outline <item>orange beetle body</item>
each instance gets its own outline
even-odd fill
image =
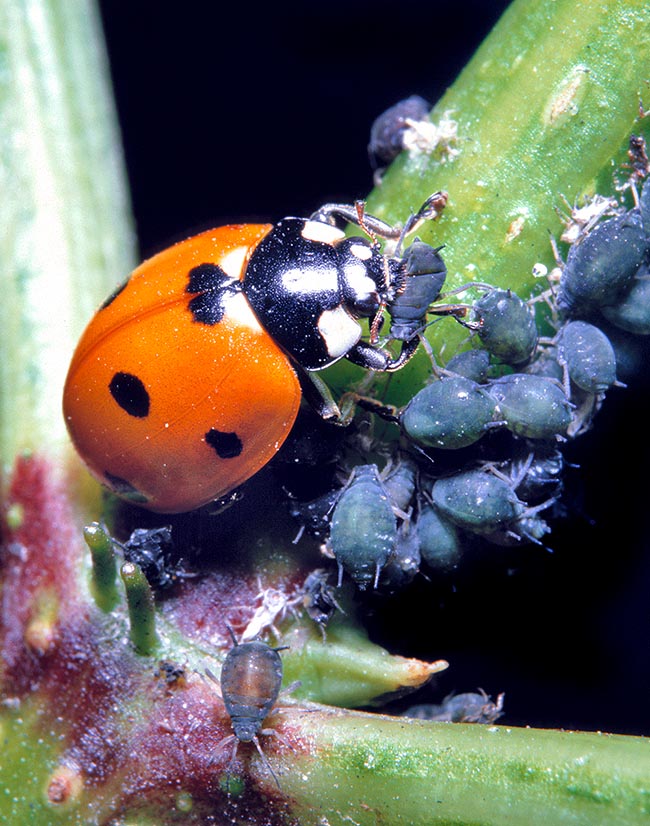
[[[188,272],[207,263],[215,264],[230,276],[239,280],[252,251],[270,230],[270,225],[223,226],[182,242],[143,262],[120,291],[97,312],[76,348],[64,391],[64,413],[73,441],[92,472],[101,482],[128,499],[158,512],[178,512],[204,505],[236,487],[265,465],[286,438],[297,414],[301,395],[298,378],[287,357],[263,329],[242,292],[232,294],[222,321],[215,325],[197,323],[188,309]],[[120,374],[122,378],[122,402],[115,404],[115,395],[120,395]],[[143,396],[138,381],[147,389]]]
[[[312,389],[311,400],[324,416],[335,417],[336,407],[318,382],[308,382],[309,375],[343,358],[370,370],[391,371],[399,369],[413,356],[419,341],[415,324],[409,335],[394,333],[402,349],[394,356],[377,342],[385,308],[403,316],[429,265],[422,256],[384,256],[375,237],[399,237],[400,231],[363,212],[363,206],[324,205],[311,219],[286,217],[274,224],[229,225],[188,238],[144,262],[95,314],[74,352],[64,391],[63,413],[74,444],[95,477],[119,496],[157,512],[179,512],[198,508],[232,491],[267,463],[285,440],[297,416],[303,387]],[[369,237],[347,237],[333,224],[336,217],[359,223]],[[370,341],[363,340],[359,318],[372,319]],[[414,220],[429,216],[429,200]]]

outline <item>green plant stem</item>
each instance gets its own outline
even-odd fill
[[[0,455],[6,473],[18,452],[33,449],[57,457],[70,450],[60,410],[61,391],[72,350],[84,324],[99,301],[133,265],[134,242],[121,152],[98,16],[93,0],[4,0],[0,5],[0,246],[2,293],[0,305],[0,388]]]
[[[412,826],[441,824],[495,826],[528,826],[545,822],[578,826],[631,826],[648,822],[650,815],[650,740],[593,733],[577,733],[489,726],[435,723],[345,712],[338,714],[302,714],[297,722],[301,735],[314,746],[311,754],[298,756],[291,771],[280,775],[284,793],[299,800],[297,815],[304,826],[321,823],[324,815],[331,824],[351,822],[358,824],[407,823]]]

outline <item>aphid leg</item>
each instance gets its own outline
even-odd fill
[[[225,770],[226,776],[226,791],[229,796],[230,794],[230,778],[238,749],[239,741],[236,735],[232,734],[222,739],[217,745],[209,761],[210,766],[222,751],[232,742],[233,746],[230,758],[227,763]]]
[[[235,734],[231,734],[222,739],[216,746],[209,760],[209,765],[211,765],[227,747],[231,743],[233,743],[233,747],[227,769],[229,771],[235,759],[238,745],[238,740]]]
[[[376,565],[375,578],[374,576],[373,588],[377,590],[380,575],[382,566],[378,563]]]
[[[290,694],[297,689],[302,685],[302,680],[295,680],[288,685],[280,691],[280,696],[285,696]],[[287,710],[288,709],[275,708],[273,711],[274,714],[281,711]]]
[[[214,683],[214,689],[220,699],[224,699],[222,697],[220,682],[219,678],[209,669],[205,667],[204,672],[205,674],[212,683]]]
[[[259,754],[262,761],[272,776],[279,790],[281,790],[281,786],[279,781],[262,749],[257,736],[255,735],[252,740]],[[274,730],[263,730],[259,733],[266,734],[271,734],[278,736]]]

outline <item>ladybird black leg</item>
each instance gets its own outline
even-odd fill
[[[370,231],[382,238],[399,238],[402,230],[391,225],[374,216],[365,213],[364,209],[357,204],[342,204],[332,203],[324,205],[310,216],[310,220],[331,224],[338,218]]]
[[[365,342],[359,342],[346,354],[346,358],[353,363],[366,369],[381,372],[392,372],[401,369],[413,356],[417,350],[419,342],[419,337],[415,336],[408,341],[403,342],[400,353],[395,357],[391,356],[385,352]]]
[[[404,231],[405,235],[412,233],[422,225],[425,221],[437,219],[444,209],[448,201],[448,193],[445,191],[437,191],[428,197],[416,213],[411,216],[405,224]]]
[[[408,363],[415,354],[418,348],[420,341],[420,337],[416,335],[410,339],[403,342],[399,355],[395,358],[391,360],[390,365],[386,370],[393,371],[398,370]]]
[[[389,355],[366,342],[360,341],[349,350],[346,354],[346,358],[355,364],[365,369],[383,372],[388,371],[391,360]]]
[[[341,398],[341,404],[347,406],[357,406],[369,411],[379,416],[385,420],[395,423],[399,423],[399,408],[393,405],[387,405],[374,398],[363,396],[353,392],[348,392]]]

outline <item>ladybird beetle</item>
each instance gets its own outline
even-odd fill
[[[409,276],[401,254],[383,255],[376,238],[398,238],[398,251],[405,233],[364,212],[362,202],[353,205],[327,204],[308,219],[288,217],[271,224],[226,225],[189,238],[148,259],[102,305],[83,334],[72,359],[64,391],[63,411],[72,440],[93,475],[117,495],[156,512],[183,512],[202,506],[233,490],[263,467],[284,443],[297,415],[302,390],[323,417],[336,419],[338,410],[323,384],[311,375],[344,357],[365,368],[382,371],[400,370],[418,346],[405,341],[394,355],[373,338],[362,340],[361,318],[372,319],[372,329],[378,329],[384,312],[405,288]],[[444,202],[437,193],[407,222],[408,231],[433,214],[431,204]],[[334,225],[338,218],[358,224],[368,237],[347,237]]]

